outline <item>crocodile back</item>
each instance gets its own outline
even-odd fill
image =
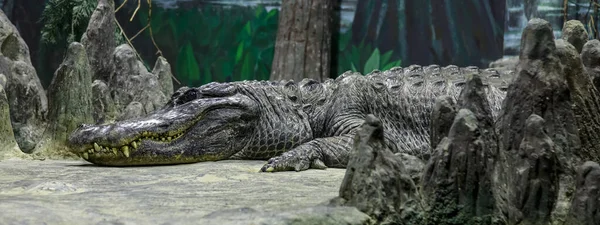
[[[431,148],[429,144],[431,114],[437,97],[447,95],[457,99],[469,76],[475,73],[479,74],[486,88],[487,97],[494,117],[498,116],[508,85],[513,76],[513,72],[490,69],[481,70],[474,66],[461,68],[456,66],[441,67],[436,65],[424,66],[412,65],[405,68],[396,67],[386,71],[375,71],[364,76],[357,73],[347,72],[336,79],[336,85],[329,103],[328,117],[325,124],[327,131],[324,136],[331,136],[342,135],[352,131],[366,115],[373,114],[382,120],[386,133],[385,138],[392,152],[402,152],[425,158]]]

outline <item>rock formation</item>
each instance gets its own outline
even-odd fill
[[[527,119],[523,133],[523,138],[513,162],[514,168],[511,181],[508,185],[509,191],[508,214],[509,224],[548,224],[551,218],[551,214],[556,204],[559,190],[559,181],[560,165],[555,150],[555,146],[553,142],[544,130],[544,119],[537,115],[533,114]]]
[[[149,72],[142,62],[138,60],[133,49],[127,43],[116,47],[112,58],[114,67],[111,74],[109,84],[114,103],[117,109],[122,112],[131,102],[135,101],[141,103],[143,107],[143,115],[162,107],[166,103],[168,99],[163,93],[162,88],[158,81],[158,76]],[[121,119],[128,119],[126,118],[121,116]]]
[[[174,89],[172,79],[173,75],[172,73],[170,64],[168,63],[164,57],[160,56],[157,60],[153,69],[152,73],[157,77],[158,77],[158,81],[162,88],[162,91],[165,97],[169,98],[173,95],[174,91]]]
[[[587,72],[589,76],[592,80],[592,82],[596,88],[596,89],[600,90],[600,40],[594,39],[585,43],[582,50],[581,54],[581,58]]]
[[[95,121],[102,124],[106,122],[115,121],[118,113],[116,107],[112,98],[110,95],[110,89],[104,81],[100,80],[94,80],[92,84],[92,102],[94,110],[93,111],[93,117]]]
[[[431,117],[430,131],[431,129],[430,138],[430,144],[434,149],[444,137],[446,137],[452,125],[457,112],[455,100],[450,96],[441,96],[436,99],[434,108]]]
[[[341,184],[339,196],[345,206],[353,206],[375,219],[380,223],[414,224],[420,220],[421,203],[417,196],[417,188],[403,166],[402,160],[385,147],[383,124],[372,115],[368,115],[360,130],[356,133],[354,145],[349,161],[344,179]]]
[[[429,207],[425,224],[445,224],[454,221],[465,224],[475,223],[480,224],[491,224],[496,221],[495,200],[492,188],[492,176],[498,149],[490,106],[485,94],[484,86],[479,75],[474,75],[468,81],[459,98],[457,105],[459,110],[446,136],[437,146],[423,173],[422,186],[423,195]],[[441,125],[432,125],[433,130]]]
[[[19,150],[18,146],[14,137],[12,126],[10,122],[9,103],[6,94],[4,90],[4,86],[6,78],[3,74],[0,74],[0,161],[7,159],[14,158],[24,158],[27,156]]]
[[[570,20],[566,22],[565,22],[563,26],[562,35],[562,39],[572,44],[575,48],[577,52],[577,53],[581,53],[584,45],[587,41],[589,38],[588,34],[584,26],[580,21],[576,20]]]
[[[574,46],[563,40],[560,39],[555,42],[557,47],[556,52],[563,66],[562,74],[566,80],[573,103],[572,107],[577,125],[579,138],[581,142],[581,149],[575,153],[584,161],[600,161],[600,148],[595,146],[600,146],[600,94],[591,81],[585,70],[579,55]]]
[[[568,194],[573,186],[574,167],[581,163],[576,154],[581,148],[577,124],[572,107],[574,103],[571,97],[570,90],[562,70],[562,66],[557,55],[557,49],[554,41],[552,29],[549,23],[540,19],[532,19],[523,32],[519,65],[514,79],[507,92],[507,96],[503,104],[501,115],[498,122],[497,121],[501,160],[498,164],[499,184],[511,184],[516,178],[515,163],[525,132],[527,119],[533,114],[539,115],[545,120],[544,129],[555,144],[555,151],[558,157],[564,173],[560,175],[559,194],[556,207],[553,211],[553,218],[563,218],[568,208]],[[506,196],[506,191],[510,192],[509,187],[499,189],[501,196]]]
[[[565,224],[592,225],[600,225],[600,165],[595,162],[588,161],[578,168],[576,183],[576,190],[573,196],[573,199],[571,203],[571,208],[567,217]]]
[[[114,36],[114,32],[116,28],[115,22],[114,1],[112,0],[99,0],[97,7],[90,18],[86,32],[82,35],[81,42],[85,47],[93,73],[92,80],[101,80],[108,82],[113,66],[113,61],[109,60],[116,46],[116,42]]]
[[[4,86],[4,90],[7,96],[10,108],[10,116],[15,138],[21,150],[28,153],[33,151],[37,142],[40,140],[43,131],[47,109],[47,98],[36,72],[31,63],[29,51],[28,47],[19,34],[17,29],[9,20],[3,12],[0,12],[0,74],[6,75],[6,82]]]
[[[70,44],[64,60],[55,73],[52,81],[48,89],[49,103],[48,119],[49,121],[48,126],[44,134],[44,140],[38,145],[39,155],[52,158],[76,157],[66,149],[67,147],[67,140],[71,132],[81,124],[85,124],[93,123],[92,110],[92,89],[91,80],[92,72],[84,46],[75,42]]]

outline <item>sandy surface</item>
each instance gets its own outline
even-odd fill
[[[0,224],[166,224],[194,223],[212,212],[248,207],[260,211],[275,211],[293,210],[318,205],[336,196],[345,172],[344,169],[310,170],[301,172],[257,173],[265,161],[231,161],[209,162],[172,166],[115,168],[111,167],[98,167],[82,161],[15,161],[0,161]]]

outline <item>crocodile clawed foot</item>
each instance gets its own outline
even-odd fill
[[[269,172],[292,171],[302,171],[306,170],[310,168],[319,169],[326,169],[327,167],[323,162],[323,161],[317,158],[312,160],[308,157],[304,155],[298,154],[294,151],[290,151],[282,154],[281,156],[274,157],[268,160],[268,162],[261,168],[260,172]]]

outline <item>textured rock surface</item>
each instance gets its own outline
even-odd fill
[[[414,224],[420,220],[420,201],[417,197],[417,188],[402,164],[402,160],[385,147],[383,124],[372,115],[368,115],[365,122],[357,132],[354,140],[354,144],[345,175],[340,188],[339,197],[346,201],[343,205],[355,207],[381,223],[404,224]]]
[[[546,121],[544,128],[547,133],[555,144],[555,150],[565,174],[561,174],[559,188],[559,195],[553,215],[553,220],[558,221],[566,215],[568,209],[569,199],[568,195],[573,189],[574,166],[581,164],[575,153],[581,148],[576,120],[572,107],[573,103],[567,83],[562,71],[562,66],[559,61],[551,27],[548,22],[538,19],[534,19],[529,22],[522,35],[522,50],[520,54],[520,60],[515,79],[508,89],[506,99],[503,104],[501,115],[497,123],[500,148],[500,155],[501,159],[498,164],[498,180],[501,186],[509,184],[515,179],[514,173],[516,158],[523,139],[526,122],[530,115],[535,114],[540,116]],[[509,186],[499,187],[500,192],[509,191]],[[498,193],[505,197],[508,193]],[[504,202],[499,205],[506,205]]]
[[[82,35],[81,42],[85,47],[93,74],[92,79],[93,80],[99,79],[108,82],[113,66],[110,59],[116,46],[116,42],[114,36],[114,32],[116,28],[115,22],[114,1],[112,0],[99,0],[97,6],[90,19],[86,32]]]
[[[116,118],[118,113],[113,100],[110,94],[110,90],[107,84],[100,80],[95,80],[92,84],[92,95],[93,115],[94,121],[101,123],[114,121]]]
[[[574,113],[571,108],[572,102],[566,81],[561,73],[562,69],[556,54],[556,48],[552,34],[552,30],[548,22],[538,19],[532,19],[523,33],[522,44],[523,50],[520,57],[520,63],[516,78],[507,91],[507,96],[502,109],[502,115],[499,120],[500,142],[503,151],[509,152],[518,150],[523,136],[523,131],[528,117],[532,114],[537,114],[546,120],[545,128],[557,146],[557,151],[560,157],[571,156],[580,146],[580,142],[577,136],[577,130]]]
[[[310,170],[301,172],[269,173],[257,173],[264,161],[224,161],[172,166],[118,168],[114,167],[97,167],[82,161],[61,161],[47,160],[45,161],[0,161],[0,224],[114,224],[250,224],[244,221],[272,221],[267,217],[296,219],[306,214],[319,215],[319,210],[304,210],[305,207],[314,207],[338,195],[339,186],[344,176],[345,169]],[[351,209],[323,209],[320,215],[325,218],[327,214],[351,218],[364,218],[364,214]],[[223,210],[231,210],[239,208],[251,208],[260,212],[260,218],[253,213],[222,213]],[[286,211],[286,215],[278,214]],[[216,210],[222,212],[213,214]]]
[[[588,34],[583,24],[578,20],[568,20],[563,26],[562,35],[562,39],[572,44],[575,48],[577,52],[577,53],[581,53],[584,45],[588,40],[589,39]]]
[[[574,193],[570,211],[565,224],[596,225],[600,225],[600,165],[595,162],[588,161],[579,167],[576,182],[577,187],[575,193]]]
[[[133,118],[139,117],[143,115],[144,115],[144,110],[143,105],[139,102],[135,101],[131,101],[124,110],[119,119],[119,120],[123,120]]]
[[[580,57],[573,46],[561,39],[556,40],[557,54],[563,66],[563,74],[567,82],[572,100],[574,104],[572,108],[577,122],[578,132],[581,143],[581,149],[575,153],[584,161],[600,161],[600,94],[594,86],[586,73]]]
[[[554,209],[558,195],[560,166],[554,149],[555,145],[550,138],[544,131],[544,121],[540,116],[533,114],[527,120],[523,134],[524,138],[521,142],[515,162],[514,178],[509,186],[510,192],[509,224],[549,224],[551,213]]]
[[[4,74],[7,78],[4,87],[10,106],[10,110],[11,122],[16,140],[21,150],[25,152],[32,152],[36,144],[40,139],[42,134],[47,110],[47,98],[36,72],[30,61],[29,49],[15,27],[9,20],[3,12],[0,12],[0,74]]]
[[[174,91],[174,89],[172,79],[173,74],[172,73],[170,64],[167,61],[164,57],[160,56],[157,60],[153,69],[152,73],[156,76],[158,77],[158,81],[162,87],[162,91],[165,97],[169,98],[173,95]]]
[[[443,138],[447,136],[458,110],[456,108],[456,103],[453,97],[449,96],[439,96],[436,100],[431,116],[431,123],[430,128],[431,132],[430,141],[432,148],[435,148]]]
[[[93,123],[92,110],[92,92],[91,79],[92,73],[85,49],[82,44],[74,42],[69,45],[65,58],[55,73],[52,81],[48,89],[49,102],[48,119],[48,126],[45,131],[43,139],[37,148],[39,155],[52,158],[57,157],[61,158],[66,157],[77,157],[67,149],[67,141],[70,134],[75,129],[81,124],[88,124]]]
[[[600,90],[600,40],[594,39],[587,42],[583,47],[581,55],[581,59],[584,65],[586,70],[592,81],[596,89]]]
[[[27,155],[20,151],[16,142],[14,138],[12,127],[10,121],[9,109],[9,105],[8,100],[6,94],[2,85],[0,85],[0,161],[3,160],[13,158],[23,158]],[[0,74],[0,80],[2,77]]]
[[[399,157],[400,157],[401,160],[407,174],[412,178],[413,182],[417,185],[421,183],[422,174],[424,170],[425,166],[425,162],[419,158],[415,156],[409,154],[403,153],[398,153],[394,154]]]
[[[503,69],[511,70],[515,70],[519,60],[520,59],[516,56],[510,56],[502,58],[501,58],[497,60],[490,63],[488,67],[490,68]]]
[[[468,81],[459,98],[457,103],[459,110],[454,120],[447,137],[440,142],[434,152],[423,173],[422,186],[423,194],[429,207],[425,224],[445,224],[454,221],[460,224],[491,224],[496,221],[495,212],[495,200],[492,181],[493,174],[498,148],[490,106],[485,94],[484,86],[478,74],[473,76]]]
[[[167,97],[163,94],[161,85],[158,82],[158,78],[155,74],[149,73],[142,62],[138,60],[133,50],[129,45],[123,44],[116,48],[112,57],[114,65],[110,79],[109,86],[111,89],[111,95],[118,112],[122,112],[131,102],[136,101],[142,104],[143,108],[143,115],[162,107],[167,101]]]
[[[200,219],[200,223],[205,224],[254,224],[277,225],[286,225],[290,224],[297,225],[332,224],[359,225],[371,224],[374,222],[370,217],[353,207],[338,207],[316,206],[281,212],[262,212],[249,208],[243,208],[228,210],[214,212]]]

